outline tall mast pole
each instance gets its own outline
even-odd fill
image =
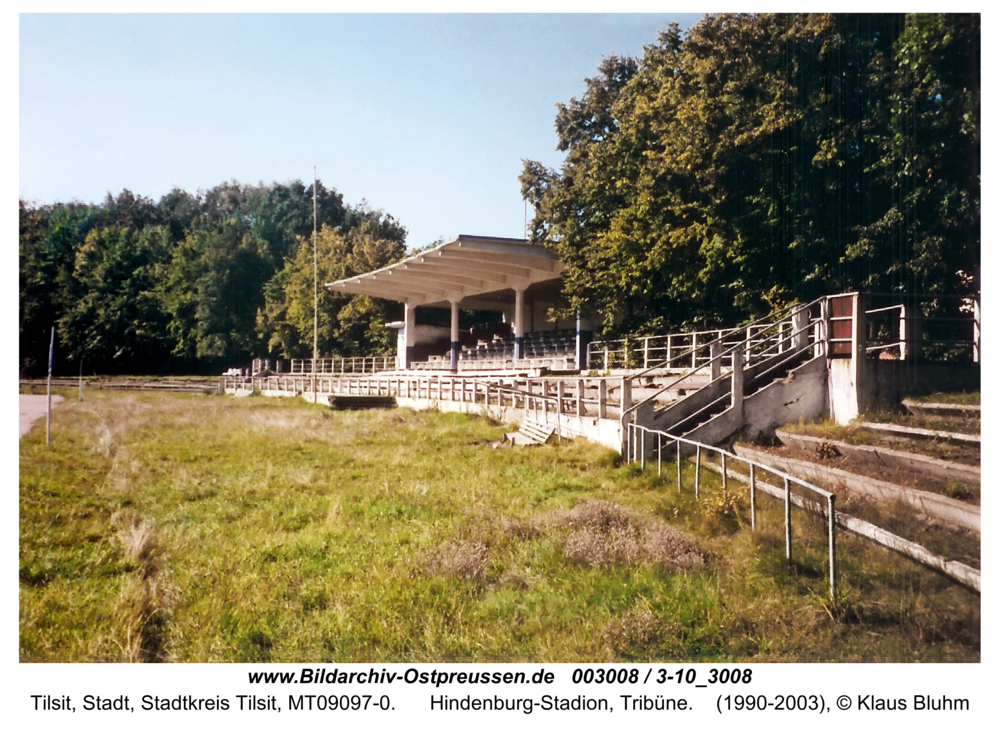
[[[316,168],[314,165],[313,206],[313,236],[314,258],[314,340],[312,370],[313,374],[313,401],[317,403],[317,375],[316,371],[318,346],[318,258],[317,235],[317,185]]]

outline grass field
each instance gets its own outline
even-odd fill
[[[272,661],[295,662],[408,661],[979,661],[980,597],[916,565],[844,534],[839,537],[840,596],[834,605],[827,594],[825,524],[796,512],[794,560],[784,561],[780,506],[763,500],[758,531],[748,529],[745,498],[719,491],[717,478],[707,475],[702,501],[677,491],[673,467],[664,469],[664,479],[620,465],[617,454],[584,441],[513,450],[491,448],[505,429],[481,417],[405,410],[337,412],[295,400],[88,391],[82,404],[72,397],[54,413],[51,449],[38,426],[20,442],[20,657],[22,661]]]

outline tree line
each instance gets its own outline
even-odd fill
[[[980,290],[980,19],[978,15],[708,15],[685,34],[672,24],[638,57],[606,57],[580,97],[558,105],[555,126],[565,161],[558,171],[526,159],[520,179],[523,195],[533,206],[530,240],[550,248],[564,263],[565,312],[592,309],[603,332],[642,333],[733,325],[797,300],[850,290],[872,293],[884,303],[914,303],[926,314],[952,314]],[[46,365],[50,326],[57,326],[59,362],[101,373],[213,372],[263,354],[284,358],[311,356],[313,332],[312,187],[299,182],[252,186],[233,181],[193,194],[175,188],[156,202],[126,190],[99,203],[19,204],[20,362],[23,372],[39,374]],[[405,228],[383,211],[345,204],[340,193],[317,185],[319,278],[324,283],[386,266],[405,257]],[[392,353],[393,337],[383,324],[402,315],[393,302],[324,291],[319,300],[320,355]]]
[[[606,56],[580,97],[558,105],[555,126],[565,161],[558,171],[526,159],[520,179],[524,196],[534,207],[530,238],[552,249],[564,263],[568,310],[588,306],[600,316],[603,330],[656,333],[668,329],[722,325],[748,320],[791,302],[842,291],[865,291],[884,302],[916,303],[926,315],[954,313],[966,297],[978,296],[980,282],[980,19],[978,15],[753,15],[709,15],[684,34],[673,24],[638,58]]]
[[[313,341],[313,186],[297,182],[251,185],[232,181],[195,194],[174,188],[157,202],[126,190],[95,205],[75,202],[46,205],[19,203],[19,359],[23,374],[42,374],[47,364],[50,328],[56,326],[59,368],[74,373],[81,359],[88,373],[217,373],[221,367],[246,365],[250,358],[267,353],[280,358],[311,357]],[[339,193],[318,183],[316,189],[319,284],[384,267],[405,257],[406,230],[392,216],[366,205],[348,206]],[[322,356],[392,352],[395,340],[383,324],[401,316],[393,303],[325,291],[320,296],[318,336]]]

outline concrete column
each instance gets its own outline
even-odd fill
[[[576,360],[577,368],[581,370],[589,370],[591,366],[589,358],[589,345],[593,338],[592,324],[589,316],[578,309],[577,311],[576,334]]]
[[[412,305],[408,303],[405,306],[405,311],[404,328],[400,330],[402,350],[401,355],[400,369],[410,369],[414,358],[416,333],[415,313],[416,305]]]
[[[515,348],[514,359],[519,360],[524,358],[524,289],[515,289],[514,327],[515,331]]]
[[[792,345],[795,350],[802,350],[807,346],[808,342],[809,318],[809,311],[807,307],[801,307],[793,312],[792,316],[793,330],[793,338]]]
[[[711,367],[711,378],[713,381],[717,379],[721,376],[721,365],[722,343],[720,339],[715,339],[710,344],[710,356],[712,360]]]
[[[632,388],[631,390],[632,381],[626,377],[623,377],[621,381],[621,410],[623,414],[627,410],[632,406]]]
[[[900,309],[899,330],[901,360],[915,360],[920,358],[922,336],[919,317],[919,311],[916,307],[904,305]]]
[[[858,294],[853,294],[850,299],[852,307],[852,316],[851,355],[850,359],[840,358],[828,359],[828,408],[831,415],[838,424],[846,424],[866,411],[870,397],[868,383],[868,367],[866,350],[866,322],[864,298]]]
[[[459,317],[458,300],[450,300],[451,308],[451,333],[450,337],[451,347],[451,371],[458,371],[458,361],[460,348],[458,327]]]
[[[733,353],[733,364],[731,376],[731,390],[732,394],[731,403],[734,414],[742,428],[743,420],[743,387],[744,383],[742,353],[741,348],[737,348]]]
[[[607,384],[606,379],[602,377],[598,382],[599,418],[604,419],[607,417]]]
[[[830,326],[831,306],[829,297],[824,297],[821,301],[821,320],[820,324],[821,330],[822,354],[829,358],[831,353],[830,344]]]
[[[979,364],[981,354],[980,350],[981,336],[981,316],[979,299],[978,298],[973,301],[974,325],[974,338],[973,361]]]
[[[866,350],[866,333],[867,329],[866,308],[866,301],[864,296],[856,292],[853,296],[852,358],[856,361],[865,361],[867,357]]]

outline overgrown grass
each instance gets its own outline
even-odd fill
[[[980,449],[978,445],[950,438],[910,438],[867,429],[856,423],[841,425],[829,419],[821,419],[816,421],[785,424],[781,429],[793,433],[844,442],[855,445],[887,448],[893,450],[912,452],[935,458],[973,465],[980,465]],[[926,419],[901,416],[890,417],[884,413],[879,417],[871,419],[875,422],[889,423],[913,427],[918,427],[945,432],[942,421],[930,422]],[[960,422],[961,429],[952,432],[979,434],[978,426],[966,420]]]
[[[981,394],[979,390],[974,391],[946,392],[936,392],[912,397],[911,399],[921,402],[968,405],[981,405]]]
[[[681,494],[670,466],[663,479],[620,464],[616,454],[582,440],[535,448],[492,449],[504,430],[479,417],[407,410],[336,412],[295,400],[88,392],[83,403],[70,399],[55,411],[51,449],[37,427],[20,444],[20,655],[22,661],[608,661],[617,660],[914,661],[979,661],[980,598],[943,578],[845,534],[840,537],[840,600],[833,606],[827,595],[824,524],[797,512],[793,561],[784,561],[780,507],[761,499],[757,531],[749,530],[746,499],[736,492],[718,503],[718,477],[705,474],[703,500],[695,501],[687,465]]]

